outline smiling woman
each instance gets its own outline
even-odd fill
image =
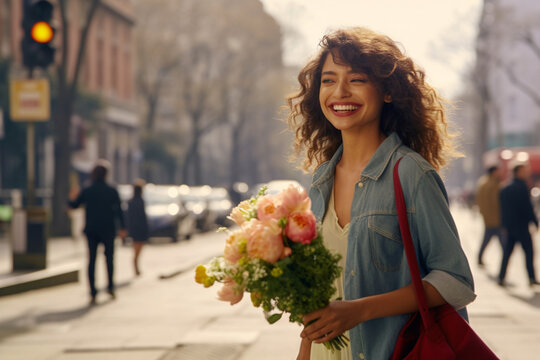
[[[300,89],[287,99],[291,111],[288,118],[289,126],[296,134],[296,153],[305,152],[305,169],[315,169],[309,194],[316,219],[320,223],[325,244],[346,259],[342,275],[334,284],[338,290],[330,304],[303,317],[304,326],[298,360],[389,359],[399,334],[410,314],[419,308],[411,284],[395,204],[392,169],[398,164],[410,222],[428,306],[433,308],[447,303],[459,310],[461,317],[467,318],[466,305],[474,300],[473,281],[467,260],[460,245],[457,231],[450,213],[444,186],[436,171],[453,155],[451,138],[447,132],[443,100],[425,80],[425,74],[389,37],[364,28],[357,27],[336,30],[323,37],[318,54],[303,67],[298,77]],[[338,353],[330,353],[321,344],[343,334],[350,334],[350,347]]]

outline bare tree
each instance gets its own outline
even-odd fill
[[[475,131],[477,139],[477,145],[474,152],[474,162],[473,171],[476,179],[483,173],[482,155],[487,150],[488,128],[490,109],[492,105],[492,97],[491,90],[489,86],[489,79],[492,63],[493,56],[492,43],[493,29],[496,18],[496,5],[494,0],[484,0],[483,6],[479,23],[476,45],[476,62],[473,75],[473,81],[476,90],[479,96],[481,110]]]
[[[204,135],[224,121],[223,110],[223,103],[220,98],[219,87],[227,62],[220,52],[222,44],[224,25],[233,26],[233,23],[228,23],[224,15],[230,4],[223,0],[214,2],[210,7],[195,0],[185,2],[184,13],[190,13],[185,22],[182,51],[183,55],[178,73],[179,85],[178,105],[189,125],[188,146],[183,158],[182,175],[182,181],[191,184],[199,184],[203,182],[201,148],[201,141]]]
[[[149,5],[140,4],[139,38],[140,52],[138,86],[145,103],[147,133],[153,131],[166,149],[176,152],[179,166],[179,181],[190,184],[196,184],[230,180],[217,174],[231,173],[230,182],[234,173],[239,174],[239,166],[238,155],[247,126],[263,120],[261,113],[267,115],[269,105],[274,113],[278,106],[274,100],[271,106],[267,98],[271,93],[274,99],[283,99],[283,92],[277,95],[270,85],[270,78],[274,84],[281,65],[280,28],[274,20],[265,13],[261,3],[256,0],[215,0],[210,3],[193,0],[178,2],[171,0],[159,0],[153,15],[144,7]],[[155,123],[164,120],[160,114],[173,94],[176,101],[175,114],[169,114],[169,121],[174,116],[177,122],[174,132],[169,126],[167,135],[159,132],[161,126]],[[204,147],[208,144],[215,149],[218,145],[212,140],[217,131],[220,142],[225,148],[215,153]],[[212,166],[211,176],[206,169]],[[212,165],[216,160],[218,168]],[[215,154],[220,160],[213,159]],[[153,21],[158,18],[158,25]],[[259,141],[255,146],[262,146]]]
[[[164,180],[163,173],[167,173],[167,182],[173,182],[176,165],[171,161],[174,157],[169,141],[164,141],[162,131],[159,126],[158,111],[162,105],[165,96],[175,70],[179,66],[180,56],[179,46],[177,40],[182,28],[178,19],[177,11],[178,3],[170,0],[157,0],[155,1],[138,1],[133,3],[137,19],[136,37],[138,66],[136,76],[136,84],[141,105],[140,110],[144,115],[144,126],[140,128],[141,136],[141,146],[143,153],[142,172],[145,179],[154,182],[160,182]]]
[[[181,29],[176,12],[176,2],[168,0],[157,0],[155,1],[138,1],[134,3],[138,23],[136,28],[137,56],[138,66],[136,79],[139,92],[145,104],[145,129],[152,133],[155,129],[155,119],[160,99],[168,78],[179,64],[180,56],[177,40],[178,34]]]
[[[283,81],[282,68],[281,35],[279,26],[274,19],[262,11],[259,4],[252,1],[236,0],[237,6],[250,13],[251,17],[245,17],[233,8],[227,18],[236,25],[227,29],[225,45],[227,62],[225,66],[222,97],[225,104],[225,112],[231,135],[229,165],[229,185],[242,180],[242,163],[249,160],[242,161],[242,150],[247,143],[242,139],[251,132],[253,134],[261,133],[261,119],[263,124],[271,122],[274,113],[268,118],[260,117],[268,108],[275,110],[277,106],[273,100],[279,97],[281,101],[284,97],[282,91],[276,92],[275,86],[282,90]],[[266,137],[259,141],[265,142]]]
[[[505,72],[514,85],[530,98],[536,105],[540,107],[540,89],[530,86],[528,82],[518,76],[515,72],[515,64],[504,63],[501,61],[496,62]],[[525,29],[525,33],[517,38],[531,50],[539,61],[540,65],[540,45],[536,41],[532,33],[531,29]]]
[[[485,0],[480,26],[480,30],[477,43],[476,84],[482,100],[481,102],[483,110],[478,131],[480,136],[479,149],[480,154],[487,150],[487,139],[490,133],[485,131],[490,125],[494,126],[496,133],[495,139],[499,147],[505,146],[503,123],[502,125],[505,104],[494,98],[499,93],[493,90],[495,77],[506,76],[509,84],[519,90],[535,104],[540,108],[540,90],[531,79],[535,72],[531,72],[531,62],[525,62],[526,66],[522,65],[525,58],[531,59],[534,64],[534,57],[540,67],[540,45],[534,35],[534,31],[537,27],[537,14],[532,13],[525,17],[516,14],[517,9],[509,5],[502,5],[493,0]]]
[[[94,0],[79,2],[82,9],[81,17],[84,21],[80,35],[79,47],[74,52],[70,47],[74,43],[68,40],[71,35],[79,33],[70,29],[71,25],[69,19],[72,15],[68,13],[68,2],[64,0],[58,0],[60,12],[62,32],[61,43],[61,60],[57,66],[58,94],[58,103],[53,114],[54,124],[55,161],[53,197],[53,209],[51,231],[53,235],[68,235],[70,231],[70,224],[66,212],[66,203],[68,199],[69,177],[71,166],[71,149],[70,144],[71,118],[77,96],[77,87],[89,31],[98,8],[101,4],[101,0]],[[75,52],[76,57],[73,69],[73,73],[69,73],[71,60],[68,55]]]
[[[184,105],[184,109],[190,126],[189,138],[190,144],[185,154],[182,173],[184,182],[194,184],[202,184],[201,159],[200,146],[203,135],[213,128],[217,122],[216,118],[212,118],[206,115],[210,110],[213,86],[211,84],[211,68],[212,54],[209,48],[206,44],[199,44],[191,49],[191,56],[187,57],[192,65],[192,73],[188,76],[183,76],[181,81],[182,87],[181,101]]]

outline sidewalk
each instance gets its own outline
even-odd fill
[[[177,360],[213,359],[248,360],[276,360],[295,359],[298,347],[300,327],[283,319],[272,325],[267,324],[259,309],[253,308],[248,298],[234,306],[216,300],[216,287],[206,289],[193,281],[193,267],[222,251],[224,238],[222,234],[210,233],[196,236],[193,240],[174,244],[149,245],[142,250],[142,277],[134,277],[131,262],[132,248],[117,245],[115,278],[118,286],[117,299],[112,302],[105,293],[98,294],[98,306],[88,307],[88,293],[86,277],[86,249],[84,239],[50,239],[48,253],[52,264],[77,261],[81,269],[79,282],[19,294],[0,297],[0,352],[2,360],[21,359],[50,360],[122,359]],[[490,243],[485,254],[486,267],[479,269],[476,264],[476,254],[483,229],[480,218],[468,210],[455,208],[453,212],[461,237],[463,247],[469,259],[475,280],[477,299],[468,307],[471,325],[502,360],[536,360],[540,351],[540,289],[528,287],[522,250],[518,247],[513,255],[508,272],[508,288],[500,288],[492,278],[497,272],[501,254],[497,241]],[[103,255],[100,251],[96,265],[98,286],[103,287],[106,282]],[[0,278],[5,265],[6,257],[0,241]],[[536,255],[536,270],[540,271],[540,254]]]
[[[468,258],[474,276],[476,299],[468,308],[471,326],[482,337],[501,359],[512,360],[531,360],[540,358],[540,287],[530,288],[525,268],[524,254],[520,246],[516,246],[509,265],[506,279],[509,285],[504,288],[498,286],[496,282],[502,255],[502,251],[496,238],[492,239],[484,255],[485,267],[479,268],[477,264],[477,254],[483,234],[483,228],[482,221],[478,213],[458,208],[453,208],[453,215],[459,230],[463,247]],[[540,254],[537,249],[535,259],[536,274],[540,277]],[[540,234],[535,233],[532,241],[538,243]]]
[[[52,263],[77,260],[82,273],[79,282],[12,295],[0,297],[0,356],[2,360],[29,359],[44,360],[123,359],[188,360],[211,359],[273,359],[289,359],[296,351],[299,339],[299,327],[286,321],[270,326],[266,323],[260,309],[253,308],[248,300],[233,307],[216,299],[217,287],[206,289],[193,281],[193,270],[195,266],[208,260],[223,250],[224,234],[206,233],[176,244],[168,243],[145,246],[141,256],[142,277],[135,277],[132,271],[132,248],[117,244],[115,274],[117,289],[117,299],[112,301],[104,291],[98,294],[98,306],[89,306],[86,273],[86,251],[84,239],[50,239],[48,252]],[[99,251],[96,267],[96,284],[102,289],[107,282],[103,254]],[[5,256],[0,256],[0,262],[5,261]]]
[[[12,252],[9,226],[4,226],[0,235],[0,296],[10,295],[26,291],[78,281],[80,277],[80,263],[79,259],[85,256],[86,246],[83,240],[84,237],[82,231],[84,220],[84,213],[79,210],[74,210],[70,212],[73,237],[48,239],[47,243],[46,262],[46,268],[41,270],[24,270],[12,271],[12,264],[13,256]]]
[[[78,281],[80,277],[80,264],[78,259],[84,255],[82,247],[83,244],[70,238],[53,239],[48,241],[47,252],[47,265],[45,269],[39,270],[26,270],[12,271],[12,250],[7,239],[0,239],[0,296],[10,295],[26,291]]]

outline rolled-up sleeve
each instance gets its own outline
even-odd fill
[[[477,297],[474,293],[474,284],[468,261],[461,246],[457,229],[449,209],[444,186],[441,179],[435,171],[428,171],[421,176],[417,185],[414,197],[415,214],[413,214],[415,231],[413,233],[418,259],[424,274],[424,280],[434,286],[445,300],[456,309],[463,308]]]
[[[476,297],[472,289],[467,286],[448,273],[438,270],[433,270],[422,279],[436,288],[445,301],[457,310],[461,309],[473,301]]]

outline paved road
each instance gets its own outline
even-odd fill
[[[175,360],[180,359],[254,359],[269,360],[294,359],[299,341],[299,327],[284,320],[269,326],[258,309],[253,308],[248,299],[233,307],[216,299],[215,288],[205,289],[193,281],[193,267],[222,250],[224,235],[211,233],[197,236],[189,242],[145,246],[142,255],[142,277],[134,277],[131,262],[131,248],[122,246],[117,246],[117,300],[111,301],[105,293],[98,295],[98,306],[88,307],[87,283],[83,270],[80,282],[58,286],[0,298],[0,356],[1,360],[22,359],[50,360],[125,359]],[[503,360],[527,360],[538,359],[540,352],[540,288],[532,289],[528,288],[522,251],[517,248],[509,268],[508,278],[511,287],[499,288],[491,277],[497,273],[501,252],[495,239],[487,249],[484,268],[478,269],[474,261],[482,229],[480,218],[469,210],[454,208],[453,212],[475,276],[477,299],[469,308],[472,326]],[[77,260],[84,269],[85,249],[83,240],[51,239],[49,249],[52,263]],[[105,286],[105,269],[104,260],[101,254],[98,260],[98,286]],[[5,245],[0,244],[0,274],[5,267]],[[540,271],[539,254],[537,258],[537,271]]]

